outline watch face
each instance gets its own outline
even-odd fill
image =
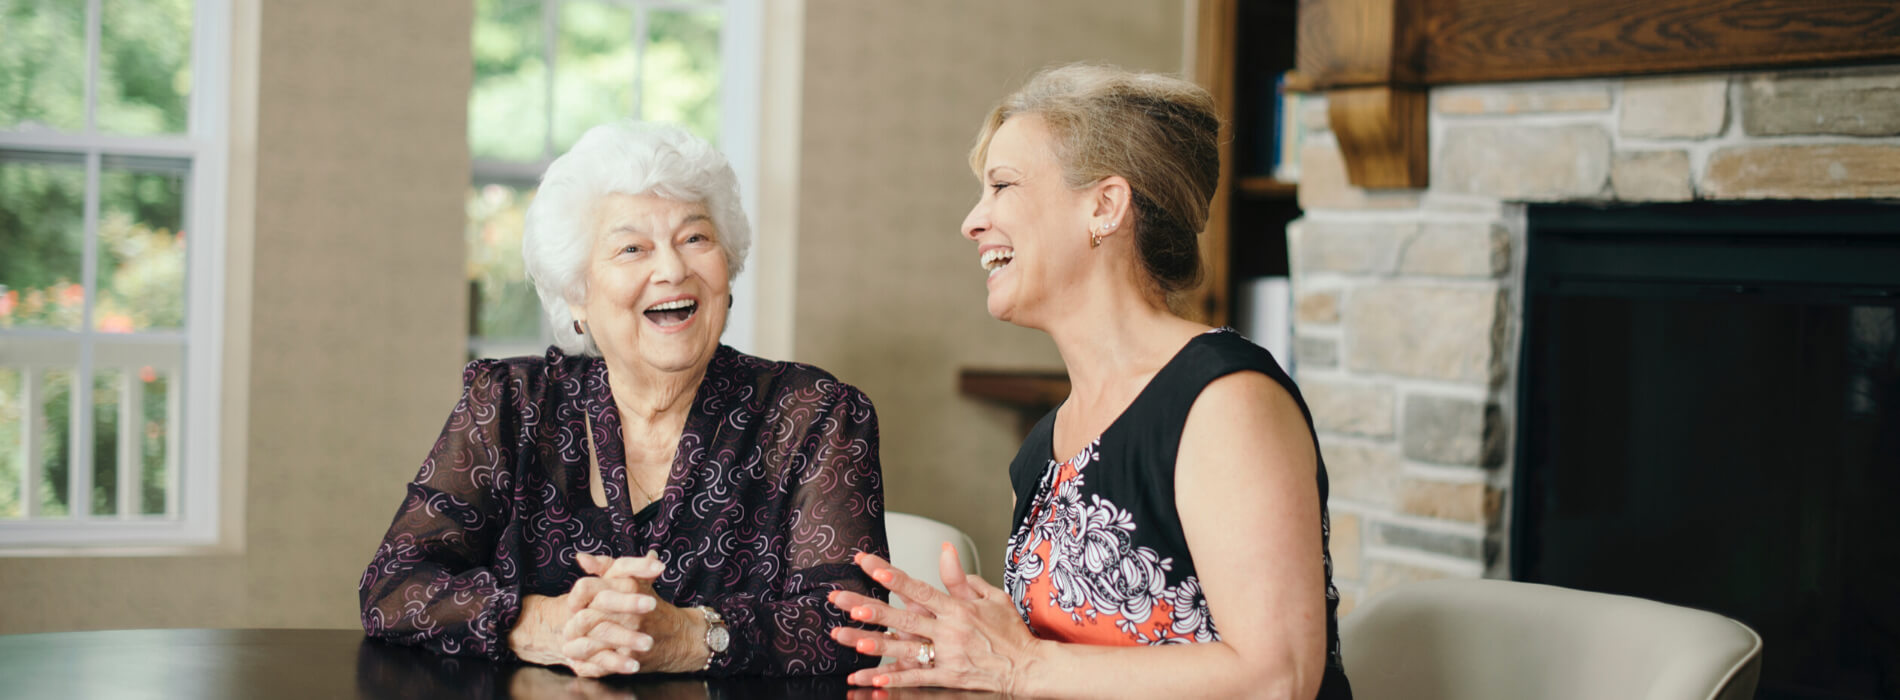
[[[715,625],[708,628],[706,640],[709,648],[715,653],[722,653],[727,650],[729,643],[729,635],[728,630],[723,626],[719,625]]]

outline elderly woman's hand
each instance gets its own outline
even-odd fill
[[[687,623],[684,612],[660,599],[653,591],[650,583],[665,570],[655,556],[614,558],[578,553],[576,562],[590,575],[577,580],[568,593],[556,597],[528,596],[524,601],[522,618],[510,635],[511,646],[521,659],[538,664],[567,666],[580,676],[593,677],[658,669],[648,656],[659,646],[654,637],[676,632]]]
[[[679,610],[659,600],[650,583],[664,571],[656,556],[614,558],[580,553],[575,560],[589,576],[579,579],[564,598],[569,615],[561,630],[563,656],[582,663],[568,665],[581,675],[588,676],[637,672],[644,667],[655,670],[644,657],[656,647],[655,633],[670,626]]]
[[[828,600],[855,620],[885,626],[889,632],[880,633],[842,626],[830,630],[834,640],[863,654],[895,657],[899,662],[853,673],[847,678],[852,684],[882,687],[935,686],[1009,693],[1019,688],[1027,668],[1033,665],[1041,644],[1020,620],[1005,592],[963,572],[955,549],[946,543],[940,561],[940,572],[947,594],[903,572],[875,555],[860,554],[856,563],[874,579],[908,602],[908,608],[901,610],[870,597],[843,591],[832,592]],[[931,650],[928,664],[918,655],[927,645]]]

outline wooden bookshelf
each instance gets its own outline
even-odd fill
[[[1238,194],[1252,198],[1281,199],[1294,199],[1297,195],[1297,183],[1286,182],[1271,176],[1249,176],[1240,178],[1236,184],[1236,190]]]
[[[1043,415],[1061,404],[1070,394],[1070,384],[1066,372],[1059,370],[1010,370],[967,368],[960,371],[958,385],[961,395],[998,403],[1015,409],[1018,413],[1021,433],[1025,435]]]

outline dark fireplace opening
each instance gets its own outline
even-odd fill
[[[1900,206],[1874,202],[1780,202],[1623,207],[1537,206],[1530,208],[1511,541],[1513,577],[1522,580],[1646,598],[1720,613],[1748,624],[1764,638],[1760,698],[1900,698],[1900,340]]]

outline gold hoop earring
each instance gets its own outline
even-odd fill
[[[1090,238],[1090,244],[1091,248],[1099,248],[1102,242],[1102,236],[1098,233],[1091,233]]]

